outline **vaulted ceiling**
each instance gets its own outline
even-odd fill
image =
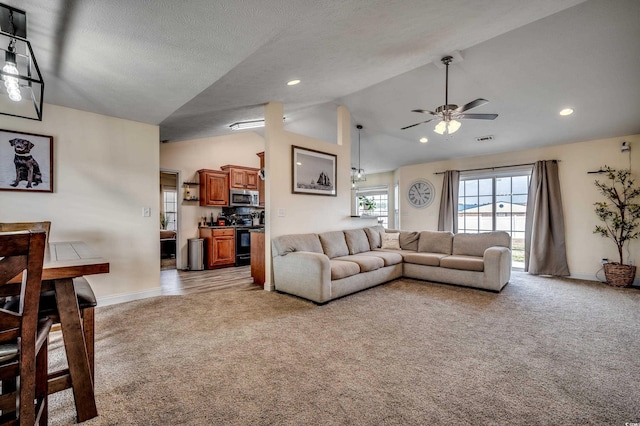
[[[262,118],[262,104],[273,101],[285,103],[286,125],[335,142],[335,130],[326,111],[343,104],[352,112],[353,123],[365,126],[361,134],[361,165],[369,172],[392,170],[401,165],[640,133],[640,2],[636,0],[319,0],[244,0],[224,1],[194,0],[177,2],[172,0],[3,0],[8,4],[27,11],[29,37],[45,79],[45,102],[160,126],[161,139],[171,142],[230,133],[229,125],[236,121]],[[496,120],[463,120],[461,129],[450,137],[433,133],[434,121],[401,131],[406,126],[430,118],[410,110],[433,110],[444,103],[445,72],[439,58],[459,51],[449,73],[449,102],[461,105],[480,97],[491,102],[470,112],[500,114]],[[573,107],[574,115],[561,118],[558,113],[563,107]],[[476,137],[493,135],[493,142],[476,142]],[[286,86],[291,79],[301,79],[300,85]],[[419,137],[428,137],[429,143],[418,143]]]

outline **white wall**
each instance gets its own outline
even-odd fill
[[[177,267],[181,268],[187,265],[187,239],[198,237],[198,223],[199,217],[204,216],[210,217],[211,213],[216,217],[222,208],[208,207],[201,207],[198,202],[184,202],[182,182],[198,182],[199,178],[197,171],[201,169],[208,169],[219,170],[221,166],[231,164],[257,168],[261,165],[257,153],[264,151],[265,145],[263,137],[253,132],[240,132],[223,136],[160,144],[160,168],[180,171],[182,181],[178,186],[179,214],[179,239],[178,243],[180,254]],[[199,194],[199,187],[191,187],[191,190]]]
[[[530,163],[539,160],[560,160],[559,172],[565,219],[567,254],[570,271],[573,277],[588,279],[595,279],[595,274],[600,268],[600,258],[618,259],[616,247],[612,241],[593,234],[593,229],[599,222],[594,212],[593,203],[604,199],[594,187],[594,181],[598,176],[586,172],[597,170],[605,164],[617,169],[628,168],[630,159],[632,168],[637,178],[640,164],[640,135],[629,136],[583,142],[501,154],[421,164],[402,167],[398,170],[400,189],[401,230],[437,229],[438,215],[442,184],[442,175],[433,174],[450,169],[459,170],[526,163]],[[433,204],[427,208],[421,210],[413,208],[408,204],[405,194],[410,184],[417,178],[425,178],[431,181],[436,189],[436,198]],[[637,266],[640,262],[640,242],[635,240],[630,243],[630,258]],[[628,141],[631,146],[631,154],[621,152],[621,141]]]
[[[4,222],[52,220],[50,241],[83,240],[110,262],[110,273],[88,277],[101,304],[120,299],[116,296],[125,294],[132,298],[159,294],[159,174],[159,130],[156,126],[45,104],[43,122],[4,116],[0,116],[0,129],[54,136],[54,193],[37,193],[0,191],[0,221]],[[142,217],[142,207],[151,207],[151,217]]]
[[[315,233],[374,225],[378,222],[374,219],[351,219],[350,144],[350,115],[347,109],[341,106],[337,108],[336,144],[285,131],[282,123],[283,107],[281,103],[268,103],[265,108],[265,166],[266,218],[265,237],[267,242],[276,236],[297,233]],[[337,155],[337,197],[322,196],[292,193],[292,145],[298,146]],[[266,246],[267,265],[265,290],[271,288],[271,260],[270,244]]]

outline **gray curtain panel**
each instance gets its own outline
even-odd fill
[[[570,276],[566,255],[564,219],[560,186],[558,175],[558,165],[556,160],[548,160],[546,161],[537,161],[534,165],[530,183],[527,204],[525,231],[525,270],[531,274],[537,275]]]
[[[459,179],[460,171],[449,170],[444,173],[443,187],[442,190],[438,223],[438,231],[449,231],[457,234],[458,226],[458,203]]]

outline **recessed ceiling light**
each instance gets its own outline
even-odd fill
[[[288,86],[293,86],[298,84],[302,81],[301,80],[295,79],[296,80],[292,80],[288,82],[287,83]]]
[[[565,108],[559,112],[560,115],[565,116],[571,115],[574,111],[572,108]]]
[[[422,143],[426,143],[428,142],[428,138],[424,137],[423,137],[418,140]]]

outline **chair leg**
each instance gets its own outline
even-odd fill
[[[39,425],[44,426],[48,425],[48,335],[47,338],[38,354],[36,361],[36,400],[38,401],[39,413]]]
[[[94,363],[95,359],[95,352],[94,348],[95,340],[95,315],[94,308],[90,307],[83,310],[83,330],[91,374],[91,376],[95,385],[95,367]]]

